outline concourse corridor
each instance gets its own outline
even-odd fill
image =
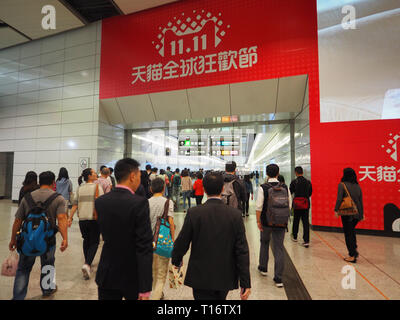
[[[288,232],[285,237],[285,247],[309,295],[313,300],[338,299],[355,300],[400,299],[400,272],[398,268],[400,261],[400,239],[359,235],[358,240],[360,251],[360,257],[356,266],[356,289],[342,289],[342,280],[345,275],[341,272],[343,267],[347,265],[340,255],[345,256],[346,252],[343,234],[311,231],[311,243],[308,249],[301,246],[302,229],[300,228],[298,243],[292,242]],[[59,250],[59,240],[56,253],[56,275],[58,290],[51,299],[58,300],[97,300],[97,288],[94,278],[100,255],[101,243],[94,262],[94,271],[90,280],[83,280],[81,269],[83,263],[82,240],[78,224],[75,220],[69,231],[69,247],[63,254]],[[294,297],[286,292],[292,285],[285,283],[285,278],[292,279],[293,274],[284,275],[285,288],[276,288],[273,281],[273,257],[271,252],[268,270],[268,276],[264,277],[257,271],[259,250],[259,232],[256,226],[254,207],[252,205],[249,217],[244,218],[250,252],[250,268],[252,287],[251,300],[286,300]],[[8,200],[0,200],[0,260],[4,261],[8,253],[8,246],[11,229],[17,205]],[[40,264],[38,258],[31,274],[27,298],[33,300],[42,299],[39,281]],[[178,290],[170,289],[167,282],[164,291],[166,300],[193,300],[191,288],[184,286]],[[0,300],[6,300],[11,299],[14,278],[0,276]],[[185,213],[180,212],[174,215],[178,233],[184,221]],[[232,300],[239,300],[239,290],[229,292],[227,299]],[[189,252],[183,260],[187,266]]]

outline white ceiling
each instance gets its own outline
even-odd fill
[[[76,17],[73,13],[57,0],[0,0],[0,19],[10,26],[14,28],[32,39],[37,39],[43,37],[52,35],[71,29],[83,26],[83,22]],[[42,28],[42,20],[45,15],[41,13],[42,9],[45,5],[53,5],[56,11],[56,29],[46,30]]]
[[[32,40],[45,37],[69,30],[84,26],[85,24],[77,15],[64,5],[62,0],[0,0],[0,20],[9,25],[0,28],[0,50],[4,48]],[[113,0],[114,4],[120,9],[123,14],[128,14],[156,7],[162,5],[178,1],[180,0]],[[55,7],[56,11],[56,30],[44,30],[41,23],[44,16],[41,12],[44,5],[51,5]]]
[[[262,114],[275,114],[275,118],[290,119],[290,113],[299,113],[302,109],[305,96],[307,81],[307,75],[302,75],[277,79],[196,88],[192,89],[172,91],[100,100],[100,104],[107,116],[111,124],[128,127],[136,122],[146,122],[210,118],[218,116]]]
[[[0,49],[10,46],[16,45],[25,42],[29,41],[28,39],[11,28],[9,27],[1,27],[0,30]]]
[[[349,5],[353,6],[356,10],[356,19],[360,20],[365,17],[373,15],[379,13],[396,9],[400,8],[400,1],[398,0],[327,0],[317,0],[318,12],[318,29],[320,30],[341,24],[344,16],[349,13],[342,14],[342,9],[345,5]]]
[[[179,1],[177,0],[114,0],[115,4],[121,9],[124,14],[128,14],[144,10],[155,7],[174,2]]]

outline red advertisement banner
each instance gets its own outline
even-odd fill
[[[304,74],[309,76],[310,139],[311,147],[311,178],[313,185],[312,208],[312,224],[331,227],[341,226],[340,220],[333,215],[338,186],[344,167],[351,167],[357,172],[363,193],[365,221],[358,224],[357,228],[400,232],[400,189],[399,136],[400,120],[386,120],[325,123],[320,122],[317,15],[316,0],[258,0],[234,1],[230,0],[210,1],[187,0],[131,15],[103,20],[101,58],[100,99],[110,98],[198,87],[276,78]]]
[[[308,73],[311,52],[316,49],[316,10],[314,1],[304,1],[288,0],[279,2],[254,0],[246,1],[196,1],[188,0],[131,15],[111,18],[103,20],[102,37],[100,95],[101,99],[165,91],[281,77]]]
[[[313,212],[312,221],[314,225],[340,227],[342,222],[333,215],[336,200],[338,184],[342,176],[343,168],[350,167],[356,171],[363,195],[364,211],[365,220],[358,224],[356,228],[376,230],[383,230],[388,233],[400,231],[400,212],[398,208],[400,204],[400,166],[398,149],[400,145],[400,120],[379,120],[375,121],[363,121],[319,124],[313,128],[324,134],[312,134],[312,177],[316,190],[312,198]]]

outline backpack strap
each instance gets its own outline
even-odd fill
[[[34,201],[30,192],[28,193],[26,193],[24,197],[25,201],[27,202],[29,211],[30,211],[37,206],[36,202]]]
[[[165,201],[164,209],[162,217],[165,220],[163,221],[167,221],[169,208],[169,201],[171,200],[167,199],[166,203]]]
[[[60,194],[56,193],[52,194],[43,204],[43,207],[44,211],[48,211],[47,210],[49,206]]]
[[[350,199],[352,199],[346,185],[344,185],[346,184],[342,182],[342,184],[344,187],[345,192]]]

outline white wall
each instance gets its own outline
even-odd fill
[[[101,35],[101,21],[85,27],[0,51],[0,152],[14,152],[13,200],[17,198],[26,171],[33,170],[39,173],[46,170],[51,170],[57,175],[60,167],[66,167],[75,186],[79,175],[78,162],[80,157],[90,157],[90,166],[97,169],[107,157],[101,157],[102,162],[98,163],[98,155],[113,148],[105,145],[105,141],[108,135],[106,126],[99,122],[99,86]]]
[[[0,153],[0,199],[5,196],[5,187],[6,177],[7,159],[7,154],[5,153]]]

